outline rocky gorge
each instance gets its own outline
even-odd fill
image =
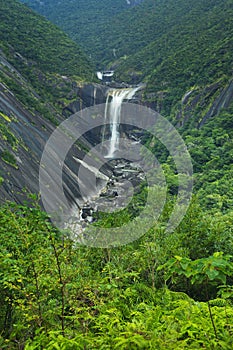
[[[1,154],[0,167],[0,176],[1,182],[0,197],[3,202],[7,199],[21,203],[28,199],[28,195],[32,193],[38,194],[40,190],[39,185],[39,175],[40,163],[44,148],[50,136],[59,124],[76,113],[94,106],[102,105],[102,123],[103,125],[106,111],[104,107],[111,104],[115,90],[122,97],[120,103],[126,99],[130,102],[155,107],[143,98],[144,85],[133,88],[123,86],[119,83],[106,84],[102,85],[95,83],[78,85],[72,82],[72,100],[63,106],[60,114],[56,114],[56,123],[44,117],[42,113],[34,113],[18,100],[14,93],[3,82],[0,87],[0,95],[1,125],[2,137],[0,147]],[[99,171],[103,174],[102,178],[98,177],[98,185],[93,184],[93,168],[86,169],[86,175],[85,188],[81,191],[90,194],[83,199],[77,182],[77,175],[81,160],[85,157],[86,153],[94,147],[103,142],[103,128],[91,128],[75,142],[72,146],[66,157],[62,171],[63,187],[65,197],[69,203],[66,212],[72,212],[73,219],[78,220],[78,231],[94,220],[97,212],[103,207],[120,208],[120,203],[124,206],[127,201],[125,189],[125,182],[131,181],[134,185],[137,193],[141,182],[145,180],[140,168],[137,167],[137,160],[133,163],[112,153],[107,160],[102,161],[103,165]],[[214,85],[201,92],[197,90],[186,93],[182,100],[182,109],[176,116],[178,125],[184,124],[191,117],[192,112],[203,99],[209,101],[203,118],[199,123],[200,127],[207,120],[215,115],[224,107],[228,106],[232,98],[232,81],[225,87]],[[4,73],[14,77],[21,87],[28,84],[21,74],[7,61],[5,57],[1,55],[1,68]],[[50,195],[47,209],[52,212],[54,208],[63,207],[63,199],[57,196],[56,189],[57,181],[54,186],[47,184],[47,190]],[[119,129],[117,133],[132,142],[138,143],[143,134],[140,130],[133,129],[126,125]],[[56,178],[56,162],[59,162],[59,155],[55,153],[51,158],[48,165],[50,169],[49,173],[53,180]],[[105,139],[111,139],[111,128],[105,129]],[[41,99],[35,91],[31,91],[35,99]],[[68,77],[63,77],[63,83],[66,88]]]
[[[53,110],[52,105],[48,106],[54,115],[56,112],[56,121],[49,120],[43,113],[34,112],[18,99],[16,94],[12,91],[10,87],[1,82],[0,89],[0,119],[1,135],[0,150],[1,154],[0,165],[0,178],[1,182],[0,191],[0,196],[2,203],[6,200],[13,200],[18,203],[30,200],[31,194],[39,194],[40,190],[39,177],[40,161],[47,141],[58,125],[75,113],[89,107],[101,104],[104,106],[108,93],[113,87],[96,83],[79,86],[75,83],[72,83],[72,101],[63,106],[60,114]],[[88,149],[102,142],[102,135],[99,130],[90,128],[87,134],[82,136],[71,148],[67,154],[62,172],[64,193],[71,209],[75,207],[78,211],[78,215],[84,223],[89,215],[84,214],[88,202],[80,200],[80,196],[79,189],[77,185],[77,173],[79,165],[77,161],[83,159]],[[122,177],[117,171],[111,161],[107,161],[100,170],[103,175],[98,188],[104,190],[101,194],[102,198],[107,196],[121,198],[122,189],[120,184],[119,189],[115,189],[117,176]],[[30,85],[13,65],[6,58],[2,53],[1,58],[1,73],[10,78],[15,80],[21,90],[26,89],[32,94],[34,99],[40,101],[41,99],[37,92],[32,90]],[[50,203],[50,211],[54,206],[55,202],[57,207],[62,205],[55,191],[50,191],[49,184],[47,190],[51,194]],[[56,173],[56,163],[60,160],[53,154],[48,165],[53,176],[53,180],[57,177],[53,172],[53,168]],[[95,186],[89,181],[90,169],[87,169],[86,193],[90,193],[91,187],[95,193]],[[63,82],[65,89],[68,78],[64,77]],[[106,134],[106,138],[109,138],[110,129]],[[43,206],[39,195],[39,203]],[[129,172],[124,172],[124,178],[128,173]]]

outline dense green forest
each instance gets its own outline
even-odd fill
[[[62,31],[40,16],[36,14],[27,7],[22,5],[18,2],[12,0],[8,1],[1,1],[1,40],[3,44],[7,43],[33,64],[33,61],[42,71],[71,75],[77,75],[78,77],[88,79],[91,71],[88,60],[78,46],[66,35]],[[8,46],[8,51],[11,49]]]
[[[10,202],[1,197],[0,218],[0,348],[33,350],[120,349],[182,350],[187,349],[231,350],[233,346],[233,116],[232,55],[232,1],[207,0],[188,3],[183,0],[158,0],[130,1],[132,7],[125,1],[79,1],[79,8],[75,1],[24,1],[64,29],[78,44],[74,42],[58,28],[17,1],[0,1],[1,55],[0,76],[1,80],[0,103],[12,101],[26,118],[30,114],[30,126],[23,118],[24,128],[29,130],[38,129],[40,134],[52,132],[54,126],[66,118],[62,109],[71,102],[78,100],[77,89],[85,83],[94,81],[94,67],[96,62],[116,69],[116,78],[130,83],[147,82],[140,103],[153,108],[169,119],[177,128],[186,144],[192,160],[194,189],[191,202],[183,221],[172,233],[166,231],[166,225],[175,206],[179,184],[177,170],[171,155],[156,138],[144,134],[143,141],[161,163],[166,179],[167,189],[166,203],[158,220],[141,238],[125,246],[105,248],[90,248],[72,240],[69,231],[56,229],[43,211],[38,193],[31,193],[22,201],[19,194],[26,190],[20,187]],[[27,139],[19,138],[17,132],[20,123],[16,114],[0,109],[0,193],[4,193],[8,177],[14,174],[17,180],[21,175],[16,154],[24,161],[28,156],[28,164],[39,161],[26,145]],[[116,215],[103,215],[96,224],[111,228],[138,214],[133,211],[143,206],[147,191],[146,187],[134,197],[134,203]],[[92,56],[94,62],[83,53],[79,44]],[[159,193],[159,185],[153,188]]]
[[[19,2],[11,0],[6,2],[1,0],[0,24],[1,34],[0,48],[3,55],[14,68],[13,72],[6,65],[2,65],[0,73],[1,80],[19,99],[28,108],[33,112],[37,112],[56,122],[56,114],[60,114],[63,101],[71,100],[75,97],[71,90],[75,83],[79,84],[85,81],[89,81],[93,79],[93,66],[89,61],[78,45],[74,42],[58,28]]]
[[[95,249],[76,245],[66,237],[53,228],[44,214],[35,207],[30,209],[24,206],[7,205],[1,208],[1,310],[1,349],[8,349],[165,349],[231,349],[233,316],[232,307],[232,256],[228,253],[232,251],[232,212],[224,215],[212,215],[203,211],[194,197],[186,217],[177,231],[166,236],[162,224],[155,227],[140,240],[121,248]],[[164,221],[169,213],[169,203],[164,213]]]
[[[187,64],[190,57],[186,57],[186,53],[194,54],[193,60],[195,65],[199,64],[195,58],[198,57],[211,60],[211,53],[205,57],[200,56],[205,46],[210,49],[214,42],[216,60],[220,54],[216,49],[223,40],[223,50],[226,41],[232,45],[232,7],[231,1],[209,0],[205,2],[197,1],[191,4],[183,0],[176,1],[168,0],[144,0],[134,7],[127,6],[125,1],[109,1],[103,2],[89,1],[84,4],[82,1],[62,2],[51,0],[44,3],[33,0],[26,0],[25,2],[41,13],[62,28],[72,37],[81,42],[98,64],[117,64],[119,59],[124,62],[121,71],[126,73],[128,69],[139,70],[143,77],[150,75],[163,61],[166,66],[169,62],[165,63],[167,58],[179,61],[177,56],[180,52],[186,61],[181,61],[181,66],[185,63]]]
[[[54,0],[41,4],[37,1],[28,0],[27,3],[65,30],[71,36],[80,42],[83,38],[83,45],[96,63],[98,68],[111,67],[115,70],[117,80],[135,84],[142,81],[146,82],[144,99],[157,106],[161,101],[161,95],[164,102],[159,111],[164,115],[169,116],[175,112],[171,110],[188,90],[199,89],[218,81],[223,87],[232,75],[233,27],[232,2],[227,0],[209,0],[204,2],[200,0],[190,3],[184,0],[175,1],[169,0],[144,0],[135,6],[124,9],[114,1],[108,2],[110,6],[102,2],[97,5],[93,2],[88,1],[85,6],[80,2],[72,2],[72,12],[69,2],[58,3]],[[83,24],[84,19],[88,18],[86,12],[100,19],[93,22],[88,20]],[[115,5],[119,10],[120,14],[115,10]]]
[[[124,0],[117,0],[113,1],[105,0],[100,1],[92,0],[87,1],[83,0],[75,1],[65,1],[49,0],[45,2],[34,0],[23,0],[22,2],[30,6],[30,7],[46,17],[60,27],[82,46],[85,51],[91,55],[93,59],[96,59],[95,47],[92,47],[93,43],[95,46],[95,40],[98,39],[98,35],[96,35],[100,28],[114,16],[141,2],[140,0],[130,0],[130,3]]]

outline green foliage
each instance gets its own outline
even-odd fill
[[[145,2],[144,17],[132,23],[139,28],[137,30],[131,26],[125,30],[125,36],[129,35],[129,39],[123,40],[123,49],[128,56],[122,63],[117,71],[119,78],[125,81],[131,81],[135,76],[130,73],[138,70],[143,72],[143,78],[147,83],[145,98],[155,105],[164,115],[169,115],[177,102],[182,99],[183,95],[194,86],[202,87],[212,83],[223,77],[231,78],[231,53],[233,47],[232,38],[232,9],[229,1],[211,1],[206,2],[198,1],[189,4],[185,1],[178,1],[174,7],[172,1],[162,1],[158,3],[150,0],[150,4],[155,7],[149,15],[146,11],[146,5],[149,1]],[[123,33],[114,31],[113,35],[122,37]],[[142,77],[135,75],[136,82]],[[144,40],[138,39],[138,31],[141,36]],[[126,20],[128,24],[134,14]],[[222,28],[222,23],[226,23],[225,29]],[[142,42],[143,48],[137,45]],[[127,44],[131,40],[131,44]]]
[[[158,93],[166,95],[162,110],[167,116],[170,112],[172,105],[178,101],[188,89],[194,86],[201,86],[209,84],[223,77],[231,78],[232,70],[231,54],[232,48],[232,9],[230,1],[210,0],[204,2],[200,0],[190,3],[184,0],[175,1],[169,0],[145,0],[135,7],[127,7],[125,1],[106,1],[100,3],[95,1],[76,1],[72,2],[66,1],[59,3],[53,0],[47,1],[43,6],[34,0],[24,0],[30,5],[62,28],[72,37],[81,42],[86,49],[98,64],[102,63],[101,69],[106,63],[116,68],[118,80],[136,83],[142,80],[147,82],[146,100],[158,105],[161,101]],[[75,30],[79,26],[79,33]]]
[[[184,131],[184,137],[193,161],[195,176],[195,185],[200,199],[200,203],[208,210],[215,212],[219,211],[225,213],[232,210],[232,199],[232,130],[229,123],[231,123],[233,111],[232,102],[228,109],[222,110],[219,115],[210,119],[198,130],[193,129]]]
[[[198,284],[202,285],[204,282],[208,283],[217,281],[223,283],[221,284],[226,284],[226,277],[232,275],[233,269],[233,263],[228,261],[233,257],[228,255],[224,256],[222,252],[216,252],[211,256],[207,258],[203,258],[192,261],[191,259],[187,258],[183,258],[179,256],[176,256],[172,259],[162,266],[157,269],[167,269],[167,274],[166,281],[174,275],[183,275],[186,277],[191,279],[191,284]]]
[[[18,141],[17,139],[10,129],[5,123],[0,121],[0,129],[1,139],[5,141],[13,148],[17,148]]]
[[[225,277],[232,274],[232,263],[229,256],[219,253],[193,261],[181,256],[168,261],[174,251],[179,251],[178,247],[182,245],[182,241],[175,232],[176,237],[166,236],[160,228],[154,229],[146,236],[128,246],[111,249],[91,249],[74,244],[70,239],[53,228],[45,214],[40,211],[37,205],[31,204],[31,208],[10,204],[0,208],[0,237],[1,241],[0,262],[0,289],[1,293],[0,322],[1,333],[0,344],[2,349],[17,349],[18,347],[28,349],[162,349],[232,349],[231,335],[233,322],[230,290],[231,284],[224,287]],[[192,279],[194,284],[211,283],[221,283],[222,293],[220,298],[211,301],[211,316],[217,332],[217,339],[209,315],[209,306],[207,302],[197,302],[184,293],[170,291],[161,284],[161,271],[156,272],[162,260],[168,275],[183,275]]]
[[[159,349],[163,350],[184,349],[232,349],[233,316],[232,257],[233,242],[232,187],[232,105],[197,129],[231,74],[232,14],[230,1],[198,1],[188,4],[184,1],[163,1],[146,0],[132,10],[124,11],[127,3],[119,0],[113,8],[103,1],[96,12],[95,1],[79,2],[80,8],[86,9],[92,18],[99,17],[99,23],[92,22],[87,32],[85,12],[80,12],[77,16],[83,41],[93,44],[91,50],[102,63],[113,61],[118,67],[118,77],[133,82],[143,79],[147,81],[145,99],[168,115],[181,111],[182,133],[193,160],[194,170],[195,194],[182,224],[172,233],[167,233],[165,228],[176,201],[178,178],[175,165],[165,148],[156,140],[145,135],[144,144],[152,150],[162,165],[168,186],[167,201],[159,219],[154,220],[154,213],[149,213],[153,223],[143,237],[126,246],[108,249],[90,249],[72,241],[67,233],[54,228],[46,214],[41,212],[32,195],[30,204],[6,204],[0,208],[0,349],[15,349]],[[7,58],[17,70],[17,73],[8,67],[2,67],[1,78],[8,94],[8,88],[36,117],[38,113],[53,121],[63,102],[75,98],[74,84],[92,76],[89,63],[78,47],[55,27],[16,1],[1,2],[2,15],[0,27],[3,34],[2,48]],[[126,209],[110,215],[99,213],[97,226],[111,227],[120,226],[138,216],[146,204],[147,190],[145,186],[133,199]],[[3,145],[1,155],[4,162],[16,166],[16,160],[13,154],[19,142],[9,127],[14,116],[0,112],[0,137]],[[77,24],[73,20],[77,13],[74,1],[66,18],[68,2],[63,1],[55,6],[52,0],[44,4],[52,11],[50,16],[60,22],[62,8],[62,26],[76,38]],[[177,103],[189,88],[192,96],[185,105]],[[155,191],[160,206],[160,187],[159,183],[150,190]],[[192,117],[184,123],[188,107]],[[105,14],[111,17],[111,25]]]
[[[49,0],[42,4],[34,0],[22,0],[22,2],[28,5],[32,8],[46,17],[66,32],[84,48],[91,56],[95,58],[95,48],[94,50],[95,41],[100,42],[100,38],[98,38],[98,34],[100,27],[104,26],[107,21],[113,16],[129,8],[126,1],[122,0],[108,1],[110,0],[103,0],[99,2],[95,0],[84,1],[86,0],[72,1],[67,1],[59,2],[55,0]],[[133,0],[130,1],[133,5]]]
[[[1,0],[1,20],[0,28],[2,35],[1,39],[8,53],[12,50],[7,44],[9,43],[17,53],[14,62],[19,67],[23,65],[26,58],[30,63],[30,65],[34,65],[43,71],[48,72],[59,73],[63,75],[75,75],[81,78],[89,78],[91,71],[88,60],[77,45],[60,30],[40,16],[36,14],[25,6],[14,0],[5,1]]]
[[[233,269],[233,263],[229,261],[233,256],[223,256],[223,252],[215,252],[214,255],[207,258],[203,258],[192,261],[190,259],[177,256],[158,268],[158,270],[162,269],[166,269],[167,273],[166,280],[176,275],[183,275],[191,280],[191,284],[195,284],[199,285],[203,288],[205,288],[207,301],[209,312],[210,317],[215,335],[216,338],[218,338],[216,325],[214,319],[209,299],[208,284],[219,282],[226,286],[226,277],[232,275]]]
[[[92,76],[92,67],[86,56],[82,52],[78,45],[69,38],[59,29],[40,16],[17,1],[12,0],[7,2],[3,1],[0,2],[1,7],[0,14],[1,19],[0,24],[1,35],[0,50],[1,61],[0,72],[0,77],[4,95],[9,93],[15,97],[22,104],[24,109],[29,110],[34,117],[40,116],[49,120],[56,125],[61,117],[63,107],[75,99],[77,86],[86,80],[90,80]],[[9,134],[3,126],[0,120],[2,134],[9,139]],[[14,142],[11,138],[10,142]]]
[[[5,162],[8,164],[12,165],[13,167],[17,168],[16,160],[14,155],[10,152],[7,150],[2,150],[4,151],[0,152],[0,158]]]

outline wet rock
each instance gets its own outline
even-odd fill
[[[80,218],[79,218],[82,228],[82,232],[85,232],[85,228],[94,221],[96,221],[96,215],[98,218],[98,212],[100,211],[114,212],[117,208],[117,210],[125,208],[130,202],[134,194],[140,193],[141,189],[140,184],[146,179],[141,169],[137,163],[129,162],[128,160],[120,159],[110,160],[110,167],[111,165],[113,170],[111,176],[105,187],[104,187],[97,198],[90,199],[88,203],[84,203],[80,210]]]

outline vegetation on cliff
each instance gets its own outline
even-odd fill
[[[50,110],[54,108],[60,113],[63,100],[75,98],[73,89],[75,84],[92,79],[93,75],[93,67],[90,63],[77,44],[75,43],[57,27],[19,2],[12,0],[6,2],[1,0],[0,24],[1,36],[0,49],[1,47],[1,70],[0,72],[1,82],[13,92],[26,107],[48,117],[54,120],[56,111]],[[53,105],[48,107],[48,101]]]
[[[5,1],[1,0],[1,39],[3,47],[9,54],[12,48],[18,53],[17,57],[19,62],[22,55],[21,64],[23,64],[23,59],[27,59],[29,66],[35,66],[45,72],[80,77],[82,79],[87,79],[91,77],[91,70],[90,63],[77,44],[76,44],[58,28],[19,2],[14,0]]]
[[[212,84],[219,83],[221,88],[225,87],[232,75],[233,27],[233,13],[231,1],[211,0],[204,1],[198,0],[193,3],[188,3],[184,0],[144,0],[134,7],[122,7],[122,2],[110,1],[109,6],[104,6],[103,2],[87,2],[85,6],[80,2],[72,2],[72,6],[66,1],[58,4],[57,0],[51,0],[43,4],[34,0],[28,0],[27,3],[63,28],[70,36],[75,38],[79,34],[84,38],[83,43],[93,59],[102,70],[106,66],[115,68],[116,80],[135,84],[144,81],[146,85],[144,100],[166,116],[175,115],[177,105],[188,91],[197,89],[201,91]],[[100,19],[89,24],[86,12]],[[92,29],[86,33],[90,24]],[[83,20],[78,21],[84,13]],[[116,6],[119,12],[115,10]]]
[[[128,2],[124,0],[117,0],[113,1],[105,0],[100,1],[92,0],[87,1],[83,0],[67,1],[47,0],[45,3],[37,0],[22,0],[22,2],[30,6],[34,10],[46,17],[51,21],[61,28],[80,44],[86,52],[90,54],[93,59],[97,62],[96,51],[96,40],[99,41],[98,34],[100,29],[113,17],[123,12],[141,1],[139,0],[131,0]]]
[[[43,147],[47,138],[57,124],[64,120],[63,111],[74,100],[82,105],[82,98],[77,96],[81,86],[86,82],[91,80],[93,76],[92,66],[77,44],[73,41],[58,28],[19,2],[11,0],[7,2],[0,0],[0,26],[1,30],[0,53],[0,175],[1,190],[0,202],[10,198],[19,202],[19,197],[23,197],[24,189],[29,188],[34,191],[38,191],[38,167]]]

